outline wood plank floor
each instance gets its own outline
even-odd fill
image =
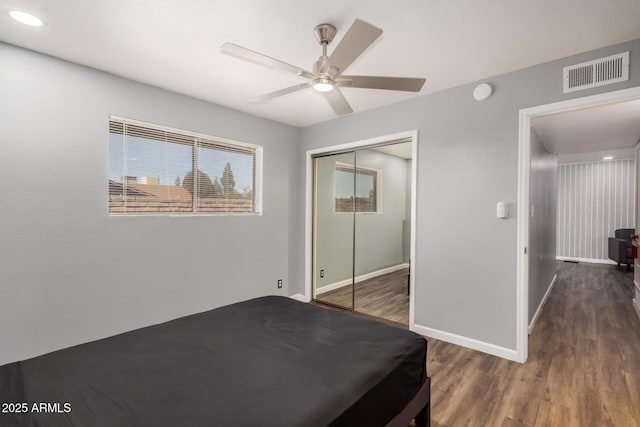
[[[407,292],[407,286],[408,268],[376,277],[355,284],[355,310],[361,313],[408,325],[409,317],[409,296]],[[318,295],[317,300],[345,307],[350,307],[352,303],[352,286],[347,286]]]
[[[481,426],[493,427],[534,426],[582,427],[593,426],[640,427],[640,320],[632,307],[632,274],[609,265],[559,263],[557,282],[543,310],[529,342],[529,357],[526,364],[520,364],[429,338],[427,369],[432,379],[432,427]]]

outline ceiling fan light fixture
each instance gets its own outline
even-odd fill
[[[335,84],[331,79],[324,77],[319,77],[314,80],[313,85],[313,89],[319,92],[328,92],[334,89],[335,85]]]

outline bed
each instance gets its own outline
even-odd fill
[[[406,426],[415,417],[418,425],[429,425],[429,379],[426,373],[426,340],[413,332],[385,324],[282,297],[270,296],[250,300],[54,352],[0,367],[0,426],[253,426]]]

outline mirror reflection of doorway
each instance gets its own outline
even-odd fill
[[[411,141],[405,140],[381,145],[321,155],[313,158],[314,175],[313,278],[313,299],[318,302],[404,324],[409,323],[409,269],[411,209]]]

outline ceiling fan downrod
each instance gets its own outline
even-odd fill
[[[328,63],[327,48],[328,44],[332,42],[337,32],[336,27],[331,24],[326,23],[315,26],[314,30],[314,34],[317,40],[322,47],[322,56],[320,56],[314,65],[314,73],[317,77],[314,81],[314,89],[323,92],[332,90],[335,83],[333,79],[338,73],[338,69],[332,66]]]

